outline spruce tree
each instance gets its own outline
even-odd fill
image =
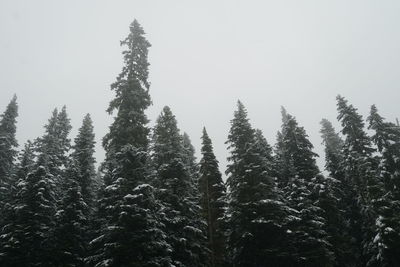
[[[321,129],[320,131],[323,142],[325,146],[325,168],[329,173],[331,177],[342,180],[344,175],[341,171],[343,169],[341,165],[343,161],[342,149],[344,144],[342,139],[340,137],[335,131],[330,121],[326,120],[327,119],[322,119],[321,124]]]
[[[16,119],[18,115],[18,110],[17,99],[15,95],[8,105],[4,113],[0,117],[0,182],[2,186],[10,176],[13,168],[13,165],[17,155],[17,151],[16,149],[18,145],[16,138]]]
[[[110,132],[103,138],[103,145],[109,158],[114,153],[118,152],[124,146],[128,144],[146,149],[148,145],[148,140],[149,128],[145,125],[149,122],[144,112],[148,108],[151,103],[149,92],[148,69],[149,65],[148,60],[148,48],[152,45],[146,40],[144,30],[136,19],[131,23],[129,35],[120,44],[127,48],[122,52],[125,64],[117,78],[117,81],[111,85],[111,90],[115,91],[116,96],[110,103],[107,112],[112,115],[115,110],[117,113],[115,119],[110,128]]]
[[[0,117],[0,214],[4,214],[5,205],[11,200],[11,196],[12,184],[14,179],[13,177],[15,169],[14,163],[18,153],[16,148],[18,146],[16,138],[16,119],[18,115],[18,110],[17,99],[15,95],[8,105],[4,113]],[[4,215],[0,219],[0,228],[3,224]]]
[[[182,137],[177,126],[177,122],[169,107],[165,107],[157,120],[154,128],[153,139],[153,162],[157,175],[154,183],[159,189],[159,199],[163,202],[165,216],[163,220],[168,238],[167,239],[168,243],[172,246],[172,263],[176,266],[208,266],[208,250],[206,246],[205,222],[201,217],[200,212],[200,208],[197,203],[196,186],[186,163],[187,159],[187,152],[183,146]]]
[[[226,205],[225,197],[226,191],[219,168],[218,161],[215,156],[213,150],[212,142],[205,128],[203,128],[202,143],[202,147],[201,151],[202,157],[200,161],[199,186],[200,192],[200,201],[203,216],[207,223],[208,231],[207,230],[208,247],[211,253],[211,266],[226,266],[225,249],[225,237],[223,223],[223,218]]]
[[[34,170],[27,176],[25,180],[18,182],[17,191],[14,207],[13,206],[14,219],[11,223],[5,226],[1,237],[3,246],[1,250],[2,260],[2,266],[53,266],[51,253],[52,251],[52,235],[55,223],[54,218],[56,210],[53,178],[47,167],[47,156],[42,154],[39,158]]]
[[[298,126],[298,124],[295,118],[286,112],[286,111],[282,106],[282,129],[280,133],[278,133],[278,139],[276,153],[276,168],[280,184],[284,187],[290,181],[286,180],[290,177],[298,176],[300,179],[304,179],[308,181],[312,178],[316,176],[319,172],[315,159],[318,155],[312,151],[313,147],[312,143],[308,140],[308,136],[303,127]]]
[[[381,188],[377,188],[379,195],[372,204],[377,212],[378,216],[375,222],[375,234],[373,242],[377,247],[372,263],[382,266],[395,266],[400,264],[400,252],[398,244],[400,243],[400,190],[399,192],[400,180],[399,174],[400,168],[399,162],[400,134],[400,127],[393,123],[385,122],[384,118],[380,116],[375,105],[373,105],[368,120],[370,129],[375,130],[372,139],[377,148],[380,153],[379,160],[379,164],[377,172],[377,179],[382,182]]]
[[[266,149],[264,142],[260,142],[260,138],[256,138],[255,131],[251,126],[247,115],[247,111],[239,100],[237,110],[234,114],[227,142],[231,155],[228,159],[230,163],[226,172],[228,176],[227,185],[229,185],[227,222],[229,226],[228,237],[228,255],[233,266],[271,266],[288,265],[292,263],[289,254],[287,237],[290,231],[287,227],[290,220],[289,215],[290,210],[283,201],[277,188],[274,180],[268,172],[269,165],[267,161],[268,157],[262,156]]]
[[[46,161],[47,167],[55,182],[57,199],[60,199],[62,194],[64,171],[67,167],[69,163],[68,153],[71,147],[69,138],[68,137],[69,133],[72,128],[67,113],[66,108],[64,105],[60,113],[56,107],[53,111],[52,115],[45,126],[45,132],[43,136],[36,139],[36,149],[38,154],[46,155]]]
[[[78,182],[80,177],[79,169],[72,161],[65,174],[65,185],[66,191],[62,199],[55,216],[56,222],[54,237],[54,250],[52,254],[54,258],[54,266],[85,266],[84,261],[87,251],[87,238],[89,218],[88,216],[89,212],[88,207],[81,193],[81,189]]]
[[[116,97],[111,101],[108,109],[109,113],[117,112],[115,119],[110,128],[110,132],[103,138],[103,145],[106,151],[106,160],[103,165],[104,177],[104,184],[100,193],[98,220],[102,225],[98,232],[97,237],[91,242],[93,255],[87,258],[87,262],[96,266],[170,266],[169,245],[165,241],[165,234],[159,218],[161,206],[154,196],[154,188],[146,183],[149,181],[148,158],[148,139],[149,129],[146,125],[148,120],[144,112],[151,102],[148,92],[149,87],[148,76],[148,65],[147,56],[150,45],[144,36],[144,31],[135,19],[130,28],[129,36],[120,44],[128,48],[123,52],[125,64],[116,82],[111,85],[111,89],[116,92]]]
[[[342,133],[345,137],[343,149],[343,158],[344,178],[343,182],[345,195],[345,201],[348,208],[348,217],[354,242],[353,247],[354,261],[360,263],[367,264],[368,261],[373,258],[376,251],[376,244],[373,243],[375,228],[374,224],[377,217],[377,212],[371,204],[379,197],[379,180],[376,179],[375,170],[378,164],[372,154],[374,151],[370,139],[364,130],[364,122],[361,115],[357,114],[357,109],[350,105],[343,97],[339,96],[337,98],[338,119],[342,125]]]
[[[84,200],[87,205],[92,206],[95,194],[94,186],[94,181],[96,174],[94,163],[96,162],[94,156],[95,136],[93,130],[93,125],[92,120],[89,114],[87,114],[84,119],[81,128],[80,128],[77,136],[74,141],[75,142],[71,156],[77,166],[76,166],[79,171],[77,175],[78,175],[78,183],[81,189],[81,193]]]
[[[352,234],[347,220],[348,212],[348,208],[345,201],[346,195],[343,166],[343,156],[342,151],[344,143],[329,121],[324,118],[321,122],[321,135],[325,149],[325,168],[329,173],[329,177],[325,178],[318,176],[315,178],[319,180],[315,189],[314,194],[317,204],[323,211],[323,216],[326,222],[326,230],[328,234],[328,240],[332,245],[332,249],[335,255],[335,266],[351,266],[354,257],[352,253],[354,249],[351,236]]]

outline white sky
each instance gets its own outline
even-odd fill
[[[43,127],[54,108],[66,104],[74,128],[71,135],[73,140],[85,113],[92,113],[98,143],[97,158],[102,161],[101,139],[108,130],[112,118],[104,112],[113,96],[109,88],[122,68],[122,59],[119,41],[126,37],[130,23],[135,17],[142,24],[152,45],[149,53],[151,90],[154,105],[148,111],[149,118],[154,121],[164,105],[169,105],[177,117],[180,128],[189,134],[199,152],[201,129],[205,124],[213,141],[217,156],[224,170],[227,155],[225,142],[238,98],[248,109],[253,126],[262,129],[269,142],[273,144],[281,123],[280,106],[285,106],[289,113],[297,117],[299,124],[305,127],[320,156],[319,165],[323,166],[323,153],[319,131],[319,122],[324,116],[337,126],[335,96],[340,92],[366,116],[371,104],[376,103],[382,115],[392,120],[399,115],[400,85],[400,1],[311,0],[241,1],[226,0],[210,1],[116,1],[0,0],[0,107],[1,113],[15,92],[18,96],[20,110],[17,135],[21,146],[28,139],[33,139],[43,134]]]

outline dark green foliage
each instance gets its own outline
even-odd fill
[[[276,149],[276,161],[275,166],[279,182],[283,187],[287,185],[289,177],[293,177],[297,176],[301,179],[309,180],[319,173],[319,170],[316,164],[316,160],[315,159],[318,155],[312,151],[313,147],[303,127],[299,127],[295,118],[286,112],[287,111],[282,107],[282,129],[280,133],[278,133],[278,139]]]
[[[19,182],[17,186],[17,192],[13,209],[13,222],[5,226],[1,237],[3,246],[0,253],[4,256],[2,266],[52,266],[51,248],[52,248],[51,238],[54,227],[54,217],[56,210],[53,178],[46,167],[46,163],[43,158],[39,160],[34,171],[27,176],[25,180]]]
[[[16,158],[18,153],[16,149],[18,145],[16,138],[16,119],[18,115],[18,108],[16,100],[18,99],[14,96],[8,105],[4,113],[0,117],[0,213],[4,216],[0,216],[0,227],[3,225],[5,217],[4,215],[6,211],[7,207],[7,203],[11,202],[12,194],[13,184],[15,180],[15,169],[14,162]]]
[[[342,173],[342,169],[341,165],[343,162],[343,158],[342,151],[344,143],[343,141],[335,131],[331,123],[327,119],[322,119],[321,124],[321,129],[320,131],[323,142],[325,146],[325,168],[329,173],[331,177],[338,179],[343,179],[344,174]]]
[[[75,267],[84,266],[84,260],[86,256],[87,250],[86,246],[89,220],[89,209],[82,196],[78,181],[79,177],[79,168],[72,163],[71,164],[66,172],[66,179],[65,183],[67,188],[59,206],[56,216],[56,224],[54,236],[55,248],[52,254],[54,257],[54,266],[77,266]]]
[[[64,181],[63,182],[64,171],[69,164],[68,153],[71,147],[69,138],[68,137],[69,133],[72,128],[67,113],[65,105],[59,113],[55,108],[50,119],[45,127],[45,134],[36,140],[36,149],[40,156],[46,158],[45,160],[49,171],[53,176],[56,186],[56,191],[58,198],[61,197],[61,191]]]
[[[81,193],[84,200],[86,204],[92,206],[95,194],[94,187],[94,180],[96,175],[95,168],[94,148],[95,144],[95,136],[93,132],[93,127],[91,118],[89,114],[87,114],[84,119],[81,127],[79,130],[78,136],[74,139],[75,142],[71,156],[75,163],[78,171],[76,179],[81,189]]]
[[[200,164],[199,182],[200,196],[200,202],[202,209],[202,214],[207,223],[208,229],[207,233],[208,243],[208,247],[211,253],[211,266],[223,266],[226,264],[225,253],[225,238],[223,226],[223,217],[226,206],[225,197],[225,186],[222,179],[222,176],[219,170],[218,162],[214,154],[211,140],[207,133],[206,129],[204,127],[202,138],[202,150],[201,148],[202,157]]]
[[[372,243],[374,250],[370,261],[370,265],[377,264],[381,266],[396,266],[400,264],[400,251],[399,247],[400,241],[400,194],[399,190],[400,182],[400,175],[399,177],[400,166],[399,161],[400,157],[400,128],[393,123],[385,122],[384,118],[379,115],[377,108],[373,105],[368,119],[369,123],[369,128],[375,131],[372,139],[381,154],[379,157],[379,166],[377,170],[376,176],[377,183],[372,192],[374,197],[372,203],[376,216],[374,228],[374,239]]]
[[[187,150],[184,149],[181,135],[180,135],[176,120],[169,107],[165,107],[158,119],[154,128],[153,141],[153,161],[154,167],[157,173],[156,185],[159,189],[159,193],[158,197],[165,206],[163,210],[165,214],[164,222],[167,236],[167,241],[172,247],[172,261],[175,266],[207,266],[208,264],[205,228],[205,223],[200,214],[200,208],[197,204],[197,190],[187,165]]]
[[[288,185],[285,189],[285,198],[292,209],[292,216],[290,224],[290,255],[297,266],[332,266],[334,261],[334,256],[326,229],[326,222],[324,218],[324,210],[319,207],[318,202],[319,198],[315,195],[318,189],[322,187],[320,183],[321,177],[316,177],[307,182],[306,180],[297,178],[291,179]]]
[[[8,105],[4,113],[0,117],[0,186],[3,186],[6,181],[12,172],[13,166],[14,161],[17,155],[16,147],[18,146],[16,138],[16,119],[18,115],[18,110],[17,99],[15,95]]]
[[[149,185],[144,183],[147,171],[146,169],[147,153],[135,148],[132,146],[125,146],[121,152],[117,154],[117,168],[113,173],[113,180],[112,184],[106,187],[104,197],[101,201],[104,206],[107,219],[99,237],[93,241],[94,245],[99,241],[101,245],[94,256],[90,257],[88,261],[92,263],[96,266],[169,266],[170,259],[169,254],[170,249],[168,244],[165,240],[166,237],[163,231],[163,225],[161,222],[162,214],[159,214],[161,208],[154,196],[154,189]]]
[[[256,138],[255,131],[251,126],[247,117],[247,112],[242,103],[238,101],[238,109],[235,113],[232,121],[227,143],[229,144],[231,155],[228,159],[230,163],[227,170],[228,177],[227,184],[229,188],[228,199],[229,203],[228,207],[227,222],[229,227],[228,236],[228,253],[230,260],[234,266],[283,266],[290,263],[287,245],[287,229],[289,209],[282,200],[276,187],[275,182],[269,175],[268,171],[269,165],[267,161],[268,157],[262,156],[268,149],[263,138]]]
[[[130,26],[130,30],[129,34],[125,40],[121,41],[121,46],[127,47],[123,52],[125,64],[116,81],[111,85],[111,89],[116,92],[116,96],[111,102],[107,110],[111,115],[115,110],[117,113],[115,119],[110,128],[110,132],[103,138],[103,145],[109,157],[114,153],[120,150],[124,145],[129,144],[138,147],[147,148],[149,129],[145,126],[148,122],[147,116],[144,114],[144,110],[152,103],[148,91],[150,85],[148,81],[148,70],[149,64],[147,59],[148,55],[148,49],[151,45],[145,38],[143,29],[135,19]]]

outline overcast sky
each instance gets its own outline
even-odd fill
[[[198,152],[202,127],[206,126],[213,141],[217,156],[224,170],[227,155],[225,142],[237,100],[241,100],[247,108],[253,126],[262,129],[269,142],[273,144],[281,124],[280,109],[281,104],[304,126],[320,157],[319,165],[323,166],[323,150],[319,133],[319,122],[324,116],[337,126],[335,96],[342,93],[366,117],[371,104],[376,104],[384,116],[391,120],[399,116],[400,86],[400,1],[299,0],[253,1],[148,1],[110,1],[0,0],[0,108],[2,113],[15,92],[20,107],[17,136],[21,146],[27,140],[40,136],[53,108],[66,105],[74,128],[71,134],[73,139],[85,114],[92,113],[98,143],[97,156],[100,161],[104,158],[100,143],[112,120],[105,111],[113,95],[109,87],[121,70],[122,60],[120,42],[128,33],[130,23],[136,18],[141,23],[152,46],[149,52],[151,91],[153,105],[147,112],[153,123],[164,105],[169,105],[176,116],[180,128],[188,133]]]

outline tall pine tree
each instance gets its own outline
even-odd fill
[[[239,101],[237,110],[234,114],[227,142],[231,155],[228,159],[230,163],[226,172],[228,176],[227,185],[229,185],[227,222],[229,226],[228,237],[228,253],[232,266],[271,266],[288,265],[292,262],[288,254],[287,241],[289,231],[287,227],[290,210],[283,201],[277,188],[274,180],[269,173],[268,157],[264,155],[267,150],[263,138],[256,138],[255,130],[251,127],[244,105]]]
[[[177,122],[169,107],[165,107],[158,118],[154,128],[153,141],[153,161],[154,167],[157,173],[155,184],[159,189],[159,198],[165,206],[164,210],[165,216],[163,221],[166,227],[166,232],[168,236],[167,241],[172,247],[172,261],[175,266],[208,266],[208,250],[206,246],[205,223],[200,214],[200,208],[197,203],[196,186],[193,179],[190,174],[190,167],[186,164],[187,160],[187,151],[183,145],[182,137],[177,126]]]
[[[110,132],[103,138],[103,145],[106,151],[106,160],[103,166],[105,174],[104,185],[102,189],[98,216],[102,226],[98,233],[98,237],[91,242],[94,252],[87,262],[99,266],[170,266],[169,246],[165,241],[165,237],[159,217],[161,207],[154,196],[154,188],[147,184],[149,173],[147,168],[148,164],[148,139],[149,129],[146,125],[148,120],[144,112],[151,102],[149,94],[148,69],[149,64],[147,60],[148,49],[150,45],[144,36],[144,31],[135,19],[130,26],[130,32],[127,38],[120,43],[127,48],[123,52],[125,64],[116,82],[111,85],[111,89],[116,92],[116,97],[111,101],[108,109],[109,113],[117,112],[115,119],[110,128]]]
[[[207,223],[208,230],[207,233],[208,242],[209,246],[208,247],[211,252],[211,266],[215,267],[218,266],[226,266],[225,251],[225,237],[223,223],[223,218],[226,206],[225,196],[226,192],[225,186],[219,168],[218,161],[215,156],[213,150],[212,142],[204,127],[202,138],[202,147],[201,151],[202,155],[200,162],[199,187],[200,191],[200,201],[203,216]]]
[[[77,175],[78,175],[78,183],[81,189],[81,193],[84,200],[86,204],[92,206],[94,198],[95,193],[93,187],[96,174],[95,167],[94,149],[95,145],[95,136],[93,130],[93,125],[92,120],[89,114],[87,114],[84,119],[81,128],[80,128],[77,136],[74,141],[75,142],[71,156],[79,171]]]
[[[373,241],[377,246],[377,250],[373,261],[381,266],[395,266],[400,265],[400,252],[398,244],[400,243],[400,162],[400,127],[394,123],[386,122],[384,118],[380,116],[375,105],[373,105],[368,118],[369,126],[374,132],[372,139],[377,148],[380,153],[377,177],[384,185],[378,192],[380,193],[379,197],[372,203],[377,211],[378,217],[375,222],[375,236]]]
[[[16,148],[18,146],[16,138],[16,119],[18,115],[18,110],[17,99],[15,95],[8,105],[4,113],[0,117],[0,214],[4,213],[5,206],[11,199],[11,192],[13,180],[13,173],[15,170],[14,166],[14,162],[16,158],[18,153]],[[0,228],[3,224],[3,220],[4,216],[1,216],[0,221]]]

